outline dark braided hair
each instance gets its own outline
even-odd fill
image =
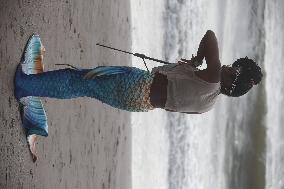
[[[262,76],[261,68],[252,60],[247,57],[243,58],[236,60],[231,67],[240,68],[240,74],[233,80],[235,85],[231,91],[221,87],[221,92],[226,95],[228,96],[237,97],[241,96],[245,94],[251,89],[253,85],[259,84],[261,80],[263,75]]]

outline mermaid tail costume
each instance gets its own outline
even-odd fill
[[[21,62],[16,69],[15,78],[15,96],[20,104],[22,121],[23,126],[26,130],[29,147],[35,161],[36,160],[35,151],[35,143],[36,135],[48,136],[48,130],[47,117],[40,99],[40,97],[46,97],[64,99],[69,99],[79,97],[89,97],[94,98],[113,107],[129,111],[147,111],[153,109],[150,103],[150,89],[153,79],[153,75],[145,71],[133,67],[103,66],[92,69],[62,69],[53,71],[43,72],[43,63],[42,63],[44,48],[41,42],[39,35],[34,34],[30,38],[26,46]]]

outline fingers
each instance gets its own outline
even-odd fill
[[[182,61],[178,61],[178,64],[186,64],[186,62]]]
[[[192,54],[192,58],[190,60],[182,58],[178,61],[178,64],[182,64],[189,63],[195,62],[194,61],[196,57]]]
[[[179,60],[178,63],[179,64],[190,64],[191,62],[191,60],[183,59],[183,58]]]
[[[187,64],[191,63],[191,61],[186,59],[183,59],[183,58],[178,62],[184,63],[182,64]]]

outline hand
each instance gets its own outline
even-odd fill
[[[179,63],[177,64],[188,64],[195,67],[194,62],[196,62],[197,58],[197,57],[192,54],[192,58],[190,60],[184,59],[183,58],[177,62]]]

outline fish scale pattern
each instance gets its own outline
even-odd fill
[[[94,79],[89,82],[89,88],[91,93],[90,96],[95,98],[103,102],[112,106],[113,107],[133,112],[146,111],[153,109],[153,107],[150,103],[150,88],[153,81],[153,75],[143,70],[137,68],[129,67],[129,71],[124,73],[109,75],[98,77]]]
[[[27,75],[19,71],[17,79],[17,91],[21,93],[16,95],[20,98],[28,96],[46,97],[62,99],[69,99],[79,97],[90,97],[95,98],[113,107],[133,112],[146,111],[153,109],[152,105],[150,103],[150,87],[153,80],[153,76],[152,74],[140,69],[132,67],[123,67],[126,71],[114,74],[107,74],[94,77],[90,80],[83,77],[94,69],[85,69],[81,70],[69,69],[64,69],[45,72],[38,74]],[[115,69],[115,67],[104,67],[107,69]]]

